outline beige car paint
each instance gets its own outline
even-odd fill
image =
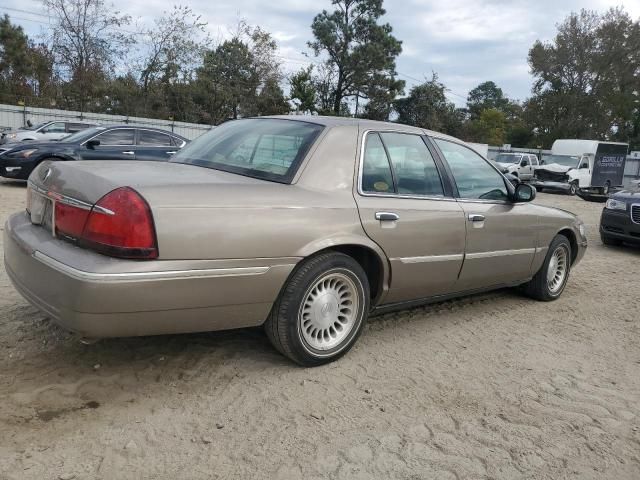
[[[323,124],[325,129],[301,165],[291,186],[190,165],[149,162],[57,162],[38,166],[29,180],[36,185],[92,204],[115,187],[131,186],[147,200],[153,213],[158,240],[159,259],[150,261],[119,260],[84,250],[56,238],[39,226],[32,225],[24,212],[11,217],[5,229],[5,261],[10,278],[25,297],[70,329],[92,337],[121,336],[201,331],[261,325],[291,271],[302,259],[327,248],[349,246],[364,249],[377,257],[381,272],[381,285],[373,306],[470,291],[490,286],[514,285],[528,280],[539,269],[551,239],[562,229],[575,236],[576,261],[582,257],[586,243],[580,236],[575,215],[530,204],[467,202],[452,199],[418,199],[369,197],[358,193],[361,138],[366,131],[391,130],[457,140],[413,127],[351,119],[304,117],[305,121]],[[374,213],[387,209],[401,213],[395,225],[382,228]],[[471,230],[466,215],[473,212],[486,214],[484,229]],[[41,180],[50,169],[46,185]]]

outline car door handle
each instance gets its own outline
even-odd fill
[[[400,218],[398,214],[391,212],[376,212],[375,216],[376,220],[383,221],[396,221]]]
[[[485,216],[480,214],[469,214],[468,216],[468,220],[472,222],[481,222],[485,221]]]
[[[171,155],[176,153],[176,151],[167,151],[164,153]]]
[[[133,151],[123,151],[122,154],[129,155],[133,155],[136,153]]]

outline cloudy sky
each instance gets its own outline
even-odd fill
[[[469,90],[484,80],[494,80],[510,97],[522,100],[529,95],[531,86],[527,57],[528,50],[536,39],[549,40],[554,37],[556,24],[560,22],[571,12],[584,8],[602,11],[621,4],[634,18],[640,18],[640,0],[384,0],[387,13],[383,20],[392,24],[395,34],[403,43],[403,52],[398,60],[397,70],[409,87],[430,76],[434,70],[448,88],[450,99],[460,105],[464,103]],[[174,3],[188,5],[208,23],[213,38],[223,38],[229,35],[230,28],[242,18],[273,33],[280,45],[280,55],[286,71],[294,71],[309,63],[303,53],[310,53],[305,43],[311,38],[310,25],[315,14],[324,8],[331,9],[331,0],[196,0],[168,2],[164,0],[113,0],[115,8],[130,14],[141,23],[150,22],[152,17],[171,7]],[[7,13],[32,36],[46,28],[45,12],[38,0],[4,0],[0,5],[0,14]]]

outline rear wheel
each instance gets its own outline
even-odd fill
[[[542,266],[530,282],[524,285],[524,290],[526,294],[538,300],[545,301],[551,301],[557,299],[562,293],[565,287],[569,277],[571,266],[571,246],[569,241],[564,235],[557,235],[551,243]]]
[[[366,274],[362,268],[352,257],[336,252],[329,252],[310,258],[298,266],[286,283],[265,324],[265,330],[274,347],[286,356],[303,366],[316,366],[336,360],[347,352],[355,343],[361,333],[369,311],[369,284]]]
[[[619,239],[613,238],[604,234],[601,234],[601,240],[604,245],[611,246],[620,246],[622,243]]]

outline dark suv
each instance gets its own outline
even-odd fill
[[[171,155],[187,144],[188,140],[176,134],[159,129],[122,125],[120,126],[101,126],[83,130],[56,142],[25,142],[0,153],[0,176],[18,179],[27,179],[34,168],[44,160],[147,160],[164,161],[169,159]]]
[[[602,241],[605,245],[619,245],[624,242],[634,244],[640,246],[640,181],[635,187],[615,193],[609,197],[602,213],[600,225],[600,233]]]

